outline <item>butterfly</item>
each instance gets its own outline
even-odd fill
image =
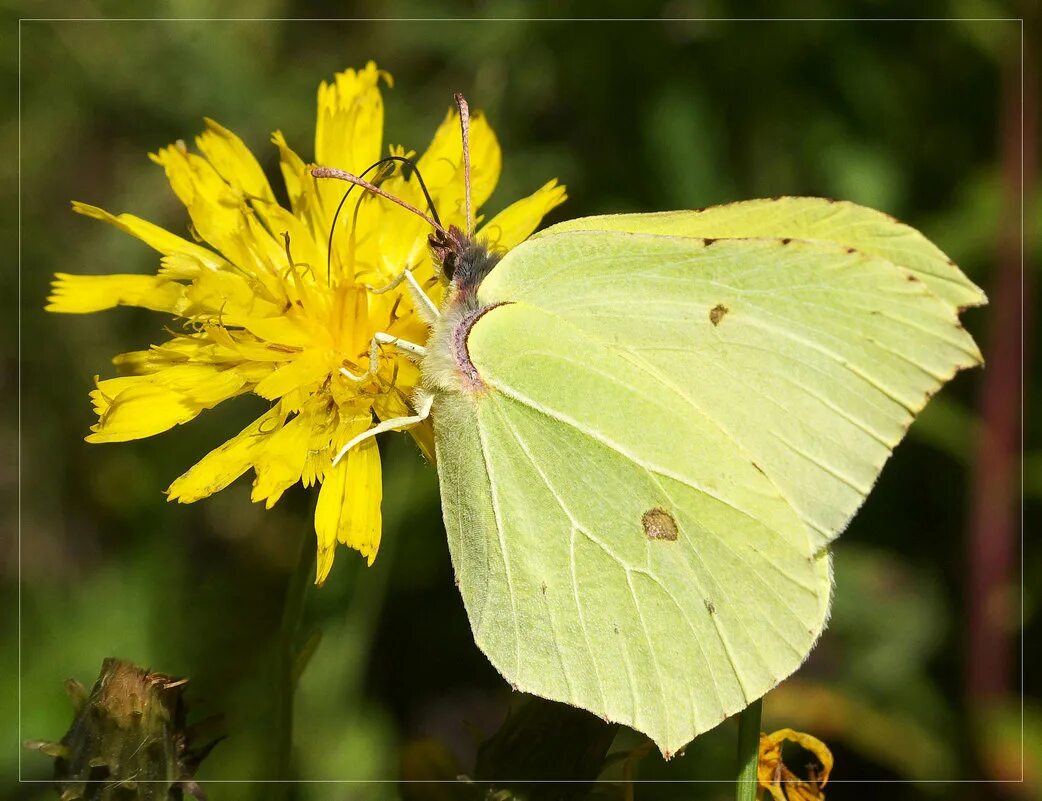
[[[382,339],[415,354],[423,373],[414,416],[384,421],[362,437],[432,419],[443,513],[452,563],[476,643],[513,687],[621,722],[651,737],[667,757],[772,689],[802,665],[827,624],[832,586],[829,546],[850,521],[919,410],[956,372],[981,363],[981,353],[958,319],[961,309],[986,302],[983,293],[924,235],[884,214],[846,201],[782,196],[690,211],[588,217],[551,226],[503,255],[411,207],[434,226],[430,248],[449,287],[425,345]],[[467,182],[467,217],[470,221],[467,102],[458,94]],[[383,195],[379,188],[343,171],[317,167],[318,177],[339,177]]]

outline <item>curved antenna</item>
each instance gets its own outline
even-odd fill
[[[359,177],[363,177],[373,170],[385,164],[395,161],[401,162],[411,167],[415,173],[433,219],[440,229],[441,222],[433,200],[421,175],[416,164],[410,159],[402,156],[390,155],[375,162],[363,171]],[[331,262],[332,246],[336,223],[340,213],[350,193],[357,184],[352,183],[341,199],[336,209],[331,223],[329,236],[327,242],[327,285],[331,280]],[[313,169],[312,174],[316,177],[327,177],[317,175]]]
[[[472,212],[470,166],[469,137],[469,127],[470,121],[469,106],[462,93],[457,92],[453,95],[460,114],[465,187],[466,233],[469,239],[472,235]]]
[[[447,236],[448,232],[442,225],[414,206],[407,202],[394,196],[362,178],[344,170],[326,167],[316,167],[311,170],[312,176],[318,178],[335,178],[361,187],[374,194],[384,198],[406,209],[421,218],[443,235]]]

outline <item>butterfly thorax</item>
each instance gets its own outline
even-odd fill
[[[441,311],[441,316],[433,325],[422,367],[424,387],[433,392],[460,392],[471,393],[484,390],[484,384],[470,359],[467,343],[467,338],[473,325],[488,311],[501,304],[482,305],[477,296],[477,291],[482,281],[492,270],[501,258],[500,254],[492,252],[483,244],[467,236],[456,226],[451,226],[446,234],[432,234],[429,239],[433,255],[441,267],[442,274],[450,283]]]

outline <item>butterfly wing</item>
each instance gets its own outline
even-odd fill
[[[453,563],[477,644],[514,687],[580,707],[648,733],[668,755],[762,695],[801,664],[825,623],[830,589],[828,555],[814,554],[805,527],[768,479],[736,451],[715,425],[692,410],[671,383],[628,375],[607,351],[550,314],[517,304],[490,311],[472,331],[471,352],[480,371],[486,369],[488,353],[516,351],[523,336],[525,359],[513,365],[530,376],[515,380],[512,366],[498,361],[481,396],[443,395],[435,403],[434,414],[443,509]]]
[[[985,294],[966,277],[946,255],[918,231],[881,212],[846,201],[809,197],[780,197],[743,201],[691,211],[593,216],[563,222],[536,234],[536,238],[576,230],[609,230],[677,236],[712,238],[786,238],[830,242],[884,258],[916,275],[940,299],[958,309],[980,305],[986,302]]]
[[[669,753],[768,691],[804,661],[827,618],[830,580],[826,543],[837,534],[863,499],[888,455],[928,396],[958,369],[980,360],[949,301],[938,299],[918,273],[885,259],[825,240],[703,239],[578,229],[541,235],[511,251],[478,289],[483,304],[505,303],[481,316],[465,341],[484,390],[438,395],[434,412],[443,505],[453,563],[477,643],[506,678],[521,689],[575,705],[644,731]]]
[[[980,352],[950,304],[937,298],[917,273],[851,247],[820,240],[719,239],[708,240],[619,232],[573,231],[533,239],[506,257],[480,288],[482,302],[513,301],[543,310],[610,349],[633,377],[648,373],[673,383],[693,407],[717,425],[735,449],[761,468],[810,528],[815,550],[837,536],[863,501],[889,455],[927,400],[958,370],[980,363]],[[487,369],[497,376],[511,354],[487,354]],[[511,350],[524,352],[522,338]]]

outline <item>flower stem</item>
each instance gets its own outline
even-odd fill
[[[295,687],[295,665],[297,653],[297,642],[307,594],[313,580],[315,549],[313,529],[310,515],[300,542],[296,565],[288,581],[280,630],[276,670],[275,702],[276,708],[273,732],[276,750],[275,773],[274,778],[282,782],[292,779],[293,716]],[[275,784],[277,798],[285,794],[288,784]]]
[[[738,747],[738,771],[736,787],[736,801],[756,801],[758,794],[757,769],[758,765],[762,699],[758,699],[740,713],[739,720]]]

